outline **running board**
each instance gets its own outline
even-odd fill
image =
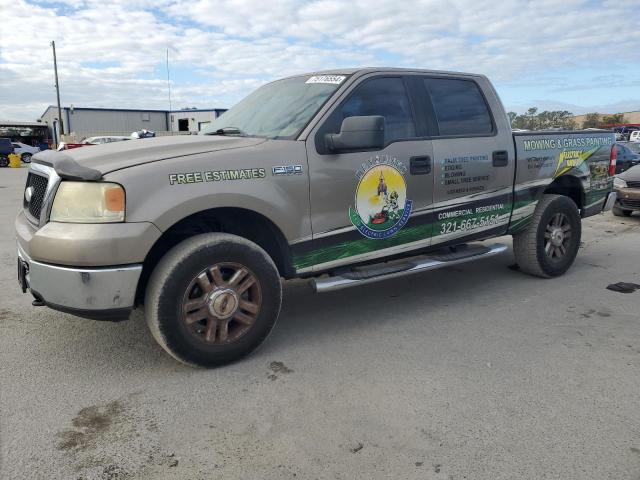
[[[455,265],[493,256],[508,250],[507,244],[495,244],[487,247],[480,245],[464,245],[430,253],[430,254],[367,266],[359,267],[330,276],[321,278],[313,278],[312,283],[316,292],[321,293],[375,282],[420,272],[439,269],[448,266]]]

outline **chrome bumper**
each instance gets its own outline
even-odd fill
[[[617,192],[614,191],[609,193],[607,199],[605,203],[602,212],[611,210],[615,203],[617,199]]]
[[[100,268],[64,267],[33,261],[18,245],[19,271],[19,279],[23,276],[22,287],[28,288],[34,296],[52,308],[88,318],[103,318],[107,319],[126,318],[134,306],[137,285],[142,269],[142,264]]]

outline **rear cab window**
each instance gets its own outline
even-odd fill
[[[438,132],[439,136],[489,136],[495,133],[494,123],[487,103],[477,83],[472,80],[448,78],[424,78],[423,83],[432,104],[437,123]]]

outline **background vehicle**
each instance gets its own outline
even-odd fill
[[[67,150],[79,148],[91,145],[93,144],[88,143],[76,143],[64,142],[60,142],[57,147],[57,151]]]
[[[612,188],[616,154],[613,131],[512,132],[504,108],[488,78],[480,75],[403,69],[365,69],[298,75],[264,85],[207,126],[202,135],[163,137],[60,152],[43,152],[34,156],[26,186],[24,208],[16,220],[20,284],[42,304],[88,318],[126,318],[135,305],[143,305],[151,334],[168,353],[186,363],[212,367],[235,360],[256,348],[272,330],[280,310],[282,290],[280,278],[309,278],[319,293],[490,257],[508,249],[504,244],[482,245],[469,243],[512,234],[515,257],[522,272],[546,278],[562,275],[573,263],[580,244],[582,219],[610,208],[615,198]]]
[[[640,142],[640,130],[635,130],[630,133],[629,140],[631,142]]]
[[[123,136],[96,136],[92,137],[88,137],[80,143],[87,144],[96,145],[115,142],[122,141],[131,140],[131,137]]]
[[[617,194],[617,200],[613,208],[613,214],[617,216],[630,216],[635,211],[640,211],[640,165],[637,165],[614,177],[614,187]]]
[[[629,142],[623,142],[625,143],[618,142],[615,146],[617,153],[616,173],[621,173],[630,168],[640,163],[640,154],[631,149],[640,147],[640,143],[636,144]]]
[[[30,163],[32,155],[40,151],[40,147],[35,147],[19,142],[13,142],[14,152],[15,153],[21,156],[22,163]]]
[[[143,129],[138,131],[132,132],[130,139],[135,139],[154,138],[157,134],[153,131]]]
[[[0,138],[0,167],[7,167],[9,164],[9,155],[14,153],[14,148],[12,143],[9,138]]]

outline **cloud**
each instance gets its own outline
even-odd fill
[[[167,108],[165,57],[167,47],[170,51],[174,104],[228,107],[252,89],[268,80],[293,73],[346,66],[408,66],[484,73],[494,80],[509,106],[544,101],[584,106],[627,101],[640,104],[635,79],[640,77],[640,31],[637,27],[638,0],[621,2],[584,0],[552,0],[496,2],[492,0],[407,0],[401,4],[384,0],[274,0],[268,3],[255,0],[76,0],[52,1],[0,0],[0,9],[20,20],[20,36],[0,32],[0,117],[35,119],[55,97],[49,40],[56,40],[63,103],[87,106]],[[628,80],[611,83],[602,79],[613,72],[623,72]],[[579,91],[589,91],[589,98],[578,98]]]

